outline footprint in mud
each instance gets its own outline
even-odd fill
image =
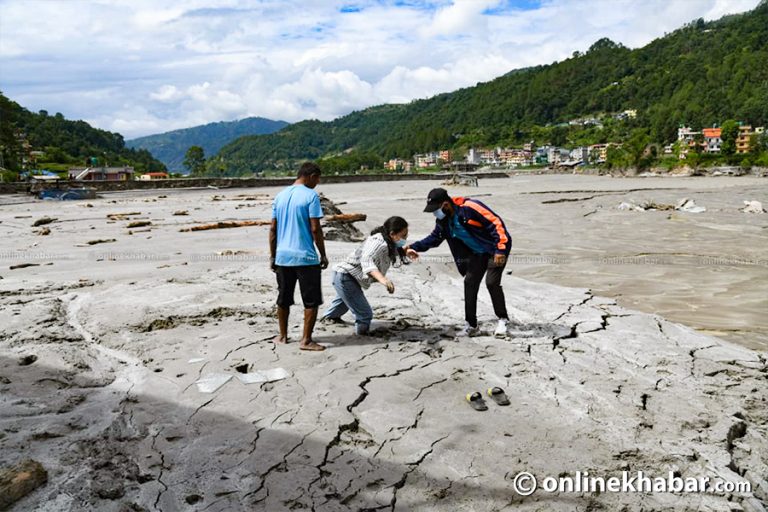
[[[245,362],[240,362],[242,363],[236,363],[230,367],[232,368],[239,373],[245,374],[248,373],[249,364]]]

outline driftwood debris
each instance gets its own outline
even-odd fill
[[[368,215],[356,213],[351,214],[344,214],[330,215],[324,218],[323,220],[328,223],[351,223],[361,221],[365,221]]]
[[[180,232],[200,231],[216,229],[235,228],[239,227],[258,226],[270,225],[272,220],[256,220],[254,221],[223,221],[215,223],[195,226],[188,228],[181,229]]]
[[[121,213],[107,214],[107,218],[110,220],[114,221],[121,220],[129,220],[128,217],[130,216],[141,215],[141,212],[129,212],[125,213]]]
[[[35,221],[31,226],[36,227],[54,222],[58,220],[59,219],[55,218],[44,217]]]
[[[130,222],[127,227],[129,228],[133,228],[149,226],[152,224],[151,221],[133,221],[135,222]]]

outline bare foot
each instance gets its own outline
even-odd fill
[[[326,349],[326,347],[318,344],[311,340],[307,342],[301,342],[299,346],[300,350],[311,351],[322,351]]]
[[[286,336],[279,335],[274,338],[273,342],[277,344],[284,344],[288,343],[288,339],[287,336]]]

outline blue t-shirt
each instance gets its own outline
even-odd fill
[[[318,194],[313,190],[303,185],[293,185],[283,190],[275,197],[272,207],[272,218],[277,220],[277,246],[275,264],[281,266],[298,266],[319,265],[320,260],[315,247],[310,225],[310,218],[322,218],[323,214]]]
[[[463,242],[473,253],[480,254],[487,252],[481,243],[473,237],[459,221],[458,217],[455,213],[452,217],[450,227],[450,232],[452,237],[457,238]]]

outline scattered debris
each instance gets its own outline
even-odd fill
[[[320,193],[321,206],[325,217],[323,218],[324,236],[325,240],[351,242],[362,241],[365,237],[361,231],[352,225],[353,222],[362,221],[366,220],[366,215],[362,214],[344,214],[335,203]]]
[[[478,180],[477,176],[466,175],[455,173],[447,180],[442,182],[442,185],[453,186],[469,186],[478,187]]]
[[[47,483],[48,476],[47,472],[39,462],[29,459],[10,467],[0,469],[0,510],[4,510],[8,509],[15,503],[42,485]]]
[[[634,211],[657,211],[674,210],[675,208],[673,205],[656,203],[652,200],[648,200],[638,205],[631,202],[622,202],[617,208],[621,210]]]
[[[745,206],[739,211],[746,213],[757,213],[759,214],[766,213],[766,211],[763,207],[761,202],[755,200],[751,201],[745,200],[743,202]]]
[[[34,263],[21,263],[23,264],[13,265],[9,267],[10,270],[21,269],[29,267],[40,266],[40,264]]]
[[[204,358],[193,358],[188,361],[189,364],[194,364],[202,362],[206,361],[205,360]]]
[[[130,216],[141,215],[141,212],[126,212],[128,213],[123,213],[107,214],[107,218],[114,221],[123,220],[129,220],[128,217]]]
[[[623,202],[618,205],[617,209],[627,211],[663,211],[676,210],[691,213],[700,213],[706,211],[706,208],[696,205],[694,201],[685,197],[675,205],[663,203],[657,203],[652,200],[647,200],[639,204],[636,204],[632,202]]]
[[[222,221],[215,223],[195,226],[188,228],[180,229],[180,232],[201,231],[206,230],[219,229],[243,227],[254,226],[262,226],[271,224],[271,220],[256,220],[254,221]]]
[[[135,222],[130,222],[127,227],[130,228],[135,228],[149,226],[152,224],[151,221],[133,221]]]
[[[57,218],[44,217],[35,221],[32,225],[32,227],[36,227],[44,225],[49,224],[58,220]]]
[[[180,210],[173,213],[174,216],[185,216],[189,215],[188,211],[186,210]]]
[[[232,375],[212,373],[214,374],[208,374],[195,382],[199,391],[203,393],[214,393],[231,379]]]
[[[242,373],[236,376],[243,384],[247,384],[271,382],[285,379],[291,375],[283,368],[273,368],[275,369],[262,370],[249,373]]]
[[[324,221],[330,223],[334,222],[341,223],[349,223],[361,221],[365,221],[367,218],[367,214],[339,214],[335,215],[331,215],[324,218]]]
[[[265,200],[270,198],[270,194],[238,194],[240,195],[232,196],[216,195],[212,196],[211,201],[254,201]]]
[[[51,231],[49,228],[45,227],[41,229],[34,232],[38,235],[45,236],[50,235]]]
[[[692,199],[685,198],[678,202],[678,203],[675,207],[676,210],[691,213],[701,213],[706,211],[706,208],[701,206],[696,205]]]
[[[721,167],[711,173],[711,176],[722,176],[726,175],[731,176],[739,176],[743,175],[744,171],[738,166],[731,166],[729,167]]]
[[[626,202],[622,202],[617,208],[620,210],[626,211],[633,210],[637,209],[637,206],[633,204]]]
[[[94,245],[103,243],[107,243],[116,242],[116,239],[98,239],[96,240],[92,240],[87,242],[88,245]]]

